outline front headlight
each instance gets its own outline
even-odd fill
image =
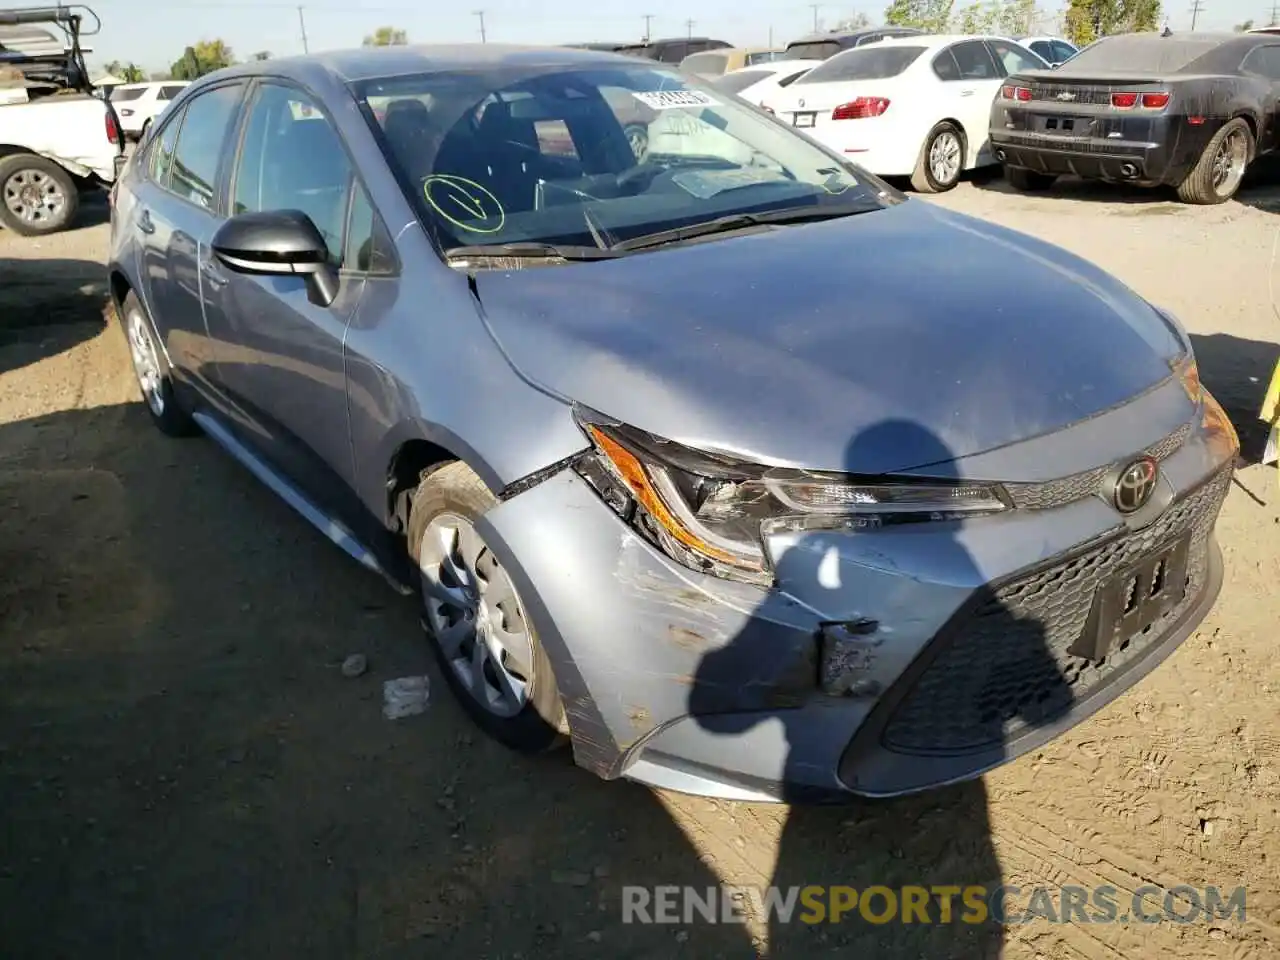
[[[695,450],[596,415],[579,417],[595,449],[576,463],[575,469],[619,515],[670,556],[691,568],[725,577],[767,584],[773,580],[763,542],[771,534],[811,530],[866,530],[897,523],[953,520],[1008,510],[1008,499],[998,485],[879,477],[864,479],[849,475],[768,467],[745,463],[723,455]]]

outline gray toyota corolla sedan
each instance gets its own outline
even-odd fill
[[[1231,476],[1237,436],[1202,386],[1181,324],[1091,264],[1035,239],[904,196],[773,118],[665,66],[599,52],[490,46],[364,50],[250,64],[215,73],[188,87],[141,145],[114,191],[110,280],[148,411],[161,431],[210,437],[355,558],[415,598],[448,684],[478,725],[511,747],[534,752],[569,740],[578,763],[601,776],[726,797],[790,799],[905,793],[975,776],[1076,724],[1157,666],[1204,618],[1222,582],[1213,528]],[[626,130],[647,125],[639,153]]]

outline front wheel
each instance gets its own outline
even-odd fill
[[[1246,120],[1237,117],[1225,124],[1209,142],[1195,166],[1177,189],[1178,196],[1183,202],[1195,204],[1218,204],[1230,199],[1237,191],[1254,151],[1253,137]]]
[[[51,160],[34,154],[19,154],[0,159],[0,224],[15,233],[24,236],[42,236],[65,229],[75,217],[79,202],[78,188],[68,172]]]
[[[422,617],[447,683],[473,721],[495,739],[520,752],[539,753],[559,744],[566,726],[561,699],[550,664],[512,578],[477,529],[476,521],[498,502],[480,478],[462,462],[456,462],[432,472],[418,487],[411,504],[408,542],[420,571]]]
[[[954,124],[945,121],[935,126],[926,137],[914,171],[911,177],[911,185],[917,192],[932,193],[948,191],[956,186],[964,166],[965,148],[963,134]]]

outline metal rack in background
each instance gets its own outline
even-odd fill
[[[88,93],[94,91],[85,62],[81,39],[99,33],[102,21],[90,7],[82,5],[59,5],[50,7],[0,8],[0,72],[6,69],[21,75],[20,85],[25,86],[29,94],[36,96],[65,89]],[[41,30],[24,33],[10,28],[32,27],[51,26],[52,31]],[[59,45],[56,34],[61,34],[63,42]]]

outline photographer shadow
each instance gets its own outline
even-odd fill
[[[775,559],[776,586],[829,620],[849,623],[894,607],[903,613],[901,634],[908,635],[929,601],[952,586],[969,597],[903,673],[912,679],[891,684],[859,726],[855,704],[815,691],[801,706],[749,713],[724,713],[722,677],[741,649],[753,649],[748,626],[735,640],[703,657],[690,696],[690,712],[706,731],[740,737],[762,723],[780,722],[788,749],[776,793],[790,805],[771,882],[784,896],[789,889],[821,884],[827,913],[817,920],[801,906],[788,923],[768,916],[770,958],[842,955],[942,960],[998,957],[1003,949],[1003,902],[994,894],[1002,882],[1001,865],[992,841],[985,786],[980,778],[955,782],[957,775],[986,770],[1018,752],[1016,741],[1064,714],[1073,704],[1073,693],[1040,619],[1010,607],[992,588],[963,541],[964,521],[949,521],[951,536],[920,528],[930,547],[904,556],[871,550],[877,532],[817,532],[806,535]],[[877,756],[878,769],[909,770],[902,782],[954,784],[881,801],[846,794],[827,753],[825,764],[816,752],[818,724],[848,724],[857,756]],[[846,450],[845,471],[856,475],[865,451],[891,443],[923,454],[930,478],[945,480],[956,478],[952,453],[936,435],[915,423],[880,422],[855,437]],[[901,573],[888,597],[858,592],[857,577],[872,573],[867,565]],[[928,889],[927,921],[904,915],[904,887]],[[837,923],[829,915],[835,885],[857,890],[857,899]],[[916,608],[912,580],[922,584]],[[864,901],[868,887],[882,888]],[[939,898],[952,899],[945,912]],[[812,803],[832,796],[837,803]]]

